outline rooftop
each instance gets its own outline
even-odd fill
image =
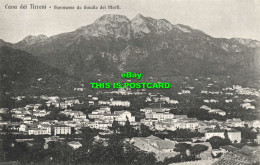
[[[170,141],[164,140],[157,140],[156,142],[156,146],[160,149],[174,149],[175,147],[175,143]]]

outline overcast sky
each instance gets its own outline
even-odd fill
[[[0,13],[0,39],[10,42],[18,42],[28,35],[34,35],[43,34],[49,36],[65,32],[73,31],[79,27],[90,24],[104,14],[117,14],[126,15],[130,20],[139,13],[145,16],[153,17],[157,19],[162,18],[166,19],[173,24],[183,24],[191,26],[193,28],[199,29],[214,37],[230,38],[235,37],[256,39],[260,41],[260,0],[22,0],[1,0]],[[51,6],[72,5],[85,5],[90,6],[95,5],[99,7],[101,5],[120,5],[121,10],[56,10],[52,9],[42,10],[17,10],[5,9],[6,4],[20,6],[20,4],[35,4]]]

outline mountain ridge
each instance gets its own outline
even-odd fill
[[[94,24],[96,23],[94,22],[98,22],[103,18],[109,17],[115,19],[113,18],[124,17],[124,19],[129,21],[130,22],[131,22],[138,18],[146,19],[156,21],[162,22],[160,21],[166,22],[166,23],[171,25],[172,26],[178,26],[174,28],[176,28],[184,32],[186,32],[185,31],[189,33],[190,32],[187,28],[192,29],[191,27],[187,25],[179,24],[175,24],[175,25],[169,22],[168,20],[164,19],[155,19],[150,17],[146,17],[139,13],[131,20],[125,16],[124,15],[110,14],[106,14],[97,19],[91,24],[79,27],[75,31],[67,32],[62,33],[58,34],[48,37],[47,36],[43,34],[35,35],[29,35],[27,36],[23,39],[22,40],[11,44],[17,44],[22,41],[27,40],[29,38],[45,37],[48,38],[55,37],[61,34],[71,33],[76,31],[79,30],[84,29],[88,26]],[[238,38],[232,37],[234,38],[222,38],[225,39],[231,40],[234,39],[239,39],[251,41],[260,43],[260,41],[254,39],[244,38]],[[197,29],[193,29],[199,31],[205,34],[207,34],[202,31]],[[180,27],[180,26],[185,27],[186,27],[186,29]],[[1,42],[4,40],[0,39],[2,40]],[[213,36],[212,38],[214,38]],[[260,46],[259,44],[258,46]]]
[[[178,75],[187,76],[193,75],[194,76],[215,74],[218,75],[227,74],[250,79],[246,76],[258,77],[259,60],[259,55],[258,51],[260,42],[255,40],[216,38],[212,37],[201,31],[182,24],[172,24],[168,21],[164,19],[155,19],[139,14],[131,20],[122,15],[110,15],[103,15],[91,24],[79,28],[74,31],[60,34],[48,37],[39,37],[43,39],[35,37],[30,37],[34,40],[23,40],[11,46],[13,47],[28,52],[36,57],[41,61],[51,66],[62,70],[71,75],[82,77],[86,77],[93,72],[98,72],[110,75],[118,75],[122,72],[127,71],[143,72],[144,75],[151,76],[161,75],[170,76]],[[234,73],[236,69],[237,73]]]
[[[76,87],[77,83],[77,79],[68,75],[57,69],[51,67],[37,60],[37,58],[21,50],[16,49],[6,46],[0,46],[0,85],[1,83],[0,91],[1,95],[9,94],[13,95],[17,95],[22,94],[32,95],[39,92],[42,94],[47,93],[55,93],[60,88],[64,88],[69,89],[68,83],[74,84]]]

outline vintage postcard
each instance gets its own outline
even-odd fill
[[[1,0],[0,7],[0,164],[69,165],[207,165],[258,165],[260,149],[260,6],[260,0],[90,0]]]

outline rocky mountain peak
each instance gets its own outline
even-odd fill
[[[129,22],[129,20],[126,16],[122,15],[109,14],[105,14],[107,15],[104,15],[97,19],[94,23],[95,24],[102,24],[113,23],[128,22]]]
[[[260,42],[256,40],[249,39],[239,38],[233,38],[230,40],[232,40],[241,44],[247,47],[252,48],[259,48],[260,46]]]
[[[41,35],[36,36],[30,35],[26,36],[22,41],[18,42],[18,44],[29,45],[30,45],[41,42],[45,41],[48,37],[45,35],[39,34]]]
[[[159,76],[163,75],[167,76],[171,76],[179,74],[183,76],[194,75],[212,75],[210,74],[223,75],[223,73],[230,75],[234,75],[240,80],[250,79],[248,75],[256,75],[255,71],[260,70],[257,62],[259,57],[255,50],[251,46],[256,46],[259,41],[251,40],[237,39],[214,38],[201,31],[185,25],[177,24],[173,25],[168,20],[150,18],[139,14],[130,21],[126,16],[108,14],[99,18],[91,24],[80,28],[72,32],[59,34],[48,38],[42,35],[36,36],[28,36],[18,44],[13,44],[13,48],[24,50],[52,66],[69,74],[82,77],[92,73],[92,71],[98,70],[106,74],[117,73],[120,71],[141,71],[148,76],[152,70],[152,75]]]
[[[133,19],[133,20],[138,19],[145,19],[145,17],[141,14],[140,13],[136,15]]]
[[[139,37],[150,33],[159,34],[163,34],[172,30],[175,27],[170,22],[164,19],[159,19],[159,20],[152,18],[143,16],[142,14],[138,14],[130,21],[126,16],[120,15],[111,14],[107,14],[102,16],[96,20],[91,24],[87,26],[82,27],[77,30],[77,35],[82,35],[88,38],[89,36],[94,37],[103,37],[108,36],[118,38],[122,38],[127,40],[131,38],[132,36]]]
[[[134,17],[134,18],[131,22],[131,26],[134,34],[139,35],[145,34],[152,33],[162,34],[169,31],[173,29],[173,25],[168,21],[164,19],[159,19],[159,20],[148,17],[144,17],[143,15],[139,14],[138,15]]]
[[[130,38],[131,30],[130,23],[129,19],[125,16],[121,15],[107,14],[99,18],[91,24],[87,26],[79,28],[80,32],[82,32],[83,29],[83,35],[88,36],[96,37],[109,36],[117,38],[121,38],[128,39]]]
[[[169,31],[173,29],[173,25],[168,21],[164,19],[159,19],[157,22],[157,27],[158,25],[159,29],[163,29],[167,31]]]

